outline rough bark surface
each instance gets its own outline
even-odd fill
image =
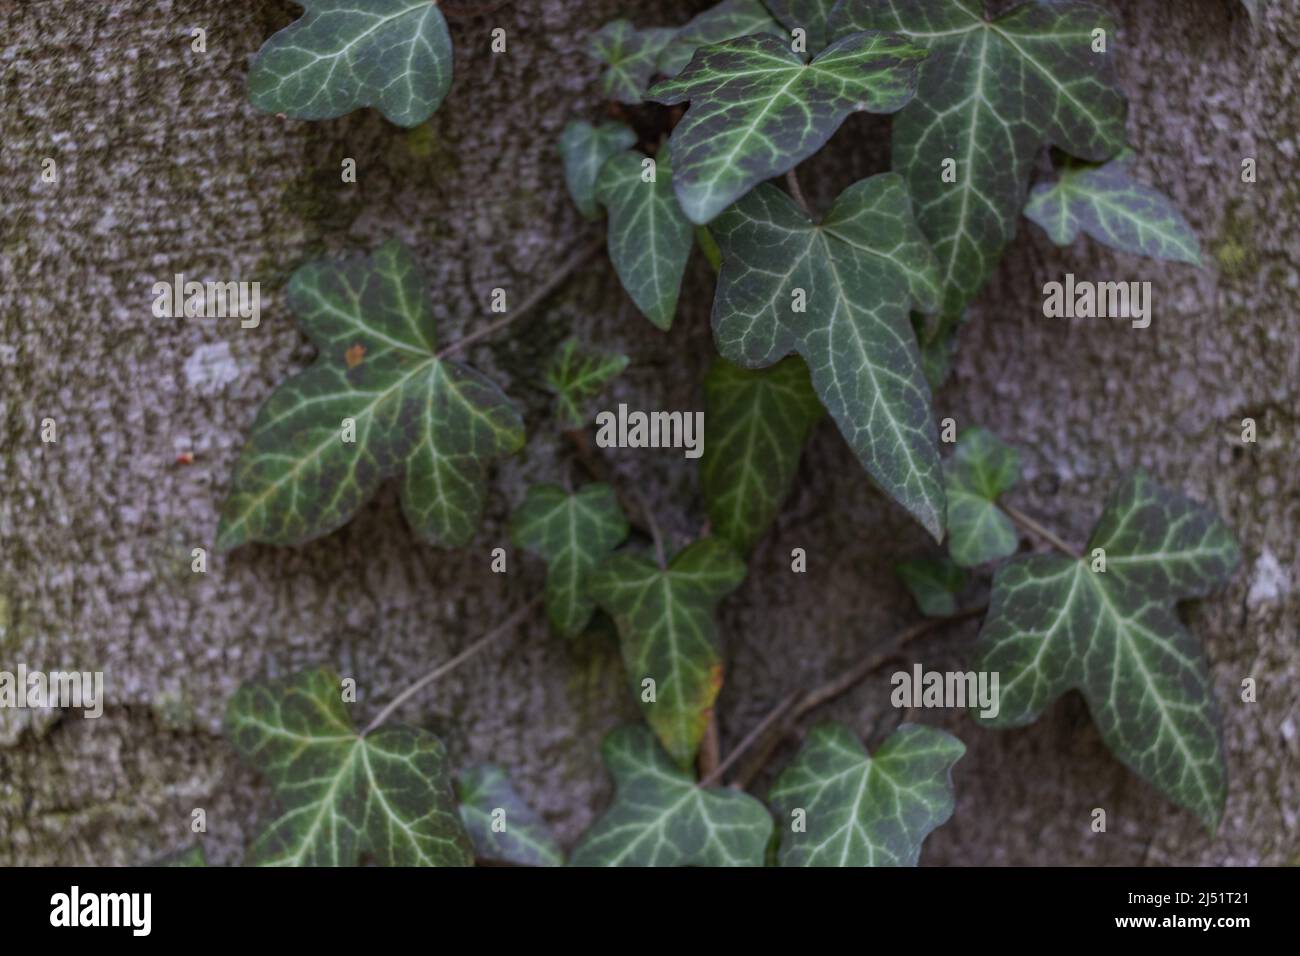
[[[518,0],[475,15],[447,4],[456,46],[456,86],[427,126],[402,132],[371,111],[316,125],[259,115],[246,102],[242,78],[261,41],[299,13],[281,0],[121,0],[99,3],[0,0],[3,214],[0,218],[0,668],[105,670],[109,701],[103,719],[0,709],[0,863],[139,864],[188,843],[192,809],[206,808],[209,858],[232,863],[269,809],[268,794],[219,736],[224,703],[244,679],[327,661],[360,684],[364,715],[527,599],[543,582],[538,562],[515,552],[506,576],[488,572],[490,549],[507,543],[502,521],[529,481],[557,478],[565,450],[546,415],[538,364],[570,328],[635,357],[613,395],[642,408],[700,408],[700,379],[711,357],[709,269],[696,262],[675,329],[665,337],[634,313],[605,263],[587,268],[532,317],[473,353],[529,409],[530,445],[494,473],[488,518],[471,548],[445,552],[413,542],[389,488],[341,531],[301,549],[243,548],[191,573],[191,548],[209,547],[238,450],[261,400],[312,356],[279,295],[284,278],[308,258],[400,237],[416,250],[429,272],[446,340],[487,323],[492,287],[523,296],[592,231],[565,195],[554,146],[567,119],[602,115],[584,34],[627,12],[641,25],[683,23],[705,0],[638,4]],[[956,732],[970,749],[956,769],[957,813],[926,845],[923,863],[1300,863],[1298,455],[1300,232],[1298,0],[1264,2],[1257,27],[1231,0],[1115,0],[1139,171],[1185,209],[1208,251],[1205,271],[1115,255],[1086,240],[1059,251],[1028,223],[966,326],[956,373],[937,398],[939,415],[989,427],[1022,447],[1028,476],[1014,503],[1080,542],[1119,475],[1135,464],[1219,509],[1243,542],[1244,566],[1226,593],[1183,609],[1204,640],[1223,712],[1231,796],[1216,837],[1126,771],[1106,750],[1076,694],[1023,731],[987,732],[959,714],[913,715]],[[832,426],[822,425],[806,454],[796,492],[720,616],[730,664],[718,714],[724,753],[777,701],[882,648],[916,614],[889,571],[897,554],[923,547],[922,533],[873,489]],[[636,713],[608,634],[567,644],[547,635],[541,616],[404,707],[403,716],[440,732],[459,763],[495,761],[570,842],[601,809],[611,789],[597,755],[603,733]],[[1042,284],[1067,272],[1099,279],[1151,279],[1157,311],[1151,328],[1042,318]],[[648,488],[667,533],[680,542],[699,532],[703,513],[693,462],[647,450],[609,458],[618,481]],[[261,280],[263,321],[154,319],[151,285],[179,271],[192,278]],[[844,160],[814,162],[804,186],[820,202],[881,163],[880,123],[855,119],[834,141]],[[888,668],[827,710],[875,743],[901,718],[888,704]],[[954,667],[975,631],[969,624],[930,638],[908,652],[929,667]],[[790,548],[808,549],[809,574],[789,572]],[[1258,420],[1259,443],[1241,444],[1242,418]],[[508,53],[488,51],[494,26],[507,29]],[[1258,184],[1240,182],[1244,157],[1258,159]],[[1090,832],[1092,808],[1108,810],[1108,833]],[[357,160],[358,184],[340,183],[343,158]],[[58,184],[41,182],[42,158],[57,160]],[[56,419],[58,444],[40,442],[42,419]],[[1243,678],[1257,680],[1258,703],[1240,702]],[[194,27],[207,28],[207,53],[190,50]]]

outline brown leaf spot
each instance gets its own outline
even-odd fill
[[[365,347],[360,343],[356,343],[347,349],[345,353],[346,366],[350,369],[361,363],[366,353]]]

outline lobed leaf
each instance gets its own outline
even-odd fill
[[[632,105],[639,104],[648,85],[655,72],[660,53],[673,37],[675,30],[668,28],[637,29],[629,20],[621,19],[606,24],[590,38],[589,55],[608,66],[601,77],[600,88],[604,95],[621,103]]]
[[[1010,728],[1033,722],[1054,699],[1071,688],[1081,691],[1108,746],[1130,768],[1178,804],[1194,811],[1212,831],[1218,826],[1226,796],[1226,777],[1218,715],[1202,647],[1181,623],[1173,608],[1177,600],[1205,595],[1225,581],[1239,561],[1239,551],[1228,530],[1210,510],[1158,486],[1140,471],[1121,484],[1096,526],[1083,560],[1042,554],[1010,562],[995,575],[990,610],[979,637],[979,670],[1000,672],[1000,714],[980,720]],[[1092,571],[1092,549],[1104,549],[1105,571]]]
[[[600,210],[596,200],[596,185],[599,172],[610,157],[636,144],[636,133],[624,123],[609,120],[598,125],[576,120],[568,123],[561,136],[559,146],[567,187],[581,214],[588,219],[598,219]]]
[[[334,118],[363,107],[377,107],[390,122],[409,128],[423,123],[439,108],[452,82],[452,45],[446,22],[436,3],[417,0],[295,0],[306,12],[302,18],[267,39],[251,66],[247,82],[250,101],[260,111],[311,120]]]
[[[591,484],[570,495],[557,485],[535,485],[530,488],[523,504],[515,511],[511,521],[512,542],[542,557],[547,562],[546,605],[551,627],[562,637],[575,637],[584,630],[595,610],[595,604],[587,590],[592,571],[628,536],[628,524],[612,488],[604,484]]]
[[[761,866],[772,829],[771,817],[760,802],[741,791],[728,788],[701,788],[660,749],[652,735],[642,727],[622,727],[609,734],[602,747],[603,758],[616,784],[615,802],[584,836],[571,855],[570,866]]]
[[[945,505],[936,429],[931,415],[930,396],[908,311],[914,303],[923,309],[934,304],[937,290],[933,257],[912,218],[910,201],[901,176],[886,174],[862,180],[844,191],[820,224],[813,222],[787,195],[769,184],[760,187],[725,213],[710,227],[725,256],[711,319],[721,356],[748,369],[769,366],[794,350],[808,362],[814,389],[864,467],[888,494],[914,515],[938,541],[943,535]]]
[[[341,699],[341,682],[331,670],[322,667],[281,680],[245,683],[229,702],[225,720],[227,736],[242,759],[267,779],[285,812],[264,829],[250,850],[250,860],[259,865],[355,866],[367,858],[382,866],[472,866],[472,846],[457,813],[443,744],[427,731],[388,725],[364,736],[357,733]]]
[[[760,33],[769,33],[781,37],[788,35],[760,0],[721,0],[723,1],[697,15],[675,33],[671,41],[661,52],[658,61],[658,72],[666,77],[676,76],[690,61],[698,48],[743,36]]]
[[[604,388],[606,384],[625,369],[629,361],[627,356],[584,347],[578,339],[570,338],[563,342],[552,357],[545,370],[546,387],[556,395],[556,415],[562,428],[569,430],[582,428],[588,421],[586,404]]]
[[[461,820],[472,842],[477,858],[526,866],[553,867],[562,865],[565,859],[549,827],[515,790],[503,770],[493,765],[483,765],[464,771],[457,779],[456,788]],[[493,814],[500,814],[500,830]]]
[[[945,466],[945,483],[948,505],[949,552],[956,563],[964,567],[974,567],[1015,553],[1019,545],[1019,536],[1010,518],[997,504],[998,498],[1020,480],[1019,454],[986,429],[972,428],[960,435],[956,450]]]
[[[831,12],[841,0],[764,0],[773,15],[780,23],[790,30],[804,29],[807,40],[807,50],[811,53],[815,53],[823,49],[829,42],[828,23]]]
[[[483,467],[488,460],[515,452],[524,444],[520,412],[490,379],[470,367],[437,355],[427,287],[410,252],[394,240],[370,255],[310,263],[294,273],[288,288],[289,302],[321,354],[313,365],[278,388],[261,408],[235,471],[232,489],[223,507],[217,546],[227,550],[249,541],[299,545],[344,525],[387,477],[402,475],[402,509],[418,534],[431,541],[459,546],[473,537],[484,504]],[[344,419],[354,422],[355,441],[345,441]]]
[[[895,571],[908,589],[923,615],[930,617],[946,617],[957,613],[957,597],[966,585],[966,572],[947,556],[937,558],[917,558],[898,561],[894,566]]]

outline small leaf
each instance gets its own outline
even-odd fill
[[[1019,2],[988,17],[983,0],[842,0],[831,17],[830,34],[835,39],[866,29],[901,33],[930,52],[921,67],[915,99],[892,119],[892,168],[905,176],[915,201],[919,225],[932,244],[939,263],[944,326],[954,324],[994,270],[1007,243],[1014,237],[1035,161],[1044,145],[1055,144],[1073,155],[1096,161],[1106,160],[1124,148],[1126,105],[1112,64],[1119,34],[1115,20],[1101,7],[1079,0]],[[1094,30],[1104,31],[1105,52],[1094,52]],[[944,160],[952,160],[954,178],[944,179]]]
[[[956,563],[964,567],[974,567],[1013,554],[1018,548],[1019,538],[1013,523],[997,504],[998,498],[1020,480],[1019,453],[983,428],[971,428],[960,436],[956,450],[944,467],[948,505],[949,552]]]
[[[1179,599],[1203,596],[1224,582],[1239,562],[1239,551],[1228,530],[1210,510],[1160,487],[1139,471],[1118,489],[1099,521],[1082,559],[1039,554],[1006,564],[995,576],[990,610],[979,637],[979,670],[1000,672],[1000,714],[982,720],[996,727],[1019,727],[1034,721],[1051,702],[1070,689],[1081,690],[1106,745],[1129,767],[1178,804],[1194,811],[1212,831],[1221,819],[1227,790],[1218,714],[1202,646],[1182,625],[1173,607]],[[1094,548],[1104,549],[1105,571],[1092,571]]]
[[[196,843],[159,859],[151,865],[159,867],[176,867],[180,868],[203,867],[208,867],[205,850],[201,844]]]
[[[781,774],[768,797],[784,829],[778,858],[781,866],[917,866],[923,839],[952,816],[954,805],[951,768],[966,753],[963,743],[945,731],[904,723],[871,757],[853,732],[838,724],[825,724],[813,729],[793,762]],[[806,831],[788,832],[796,808],[806,813]]]
[[[673,37],[675,30],[668,28],[654,28],[639,30],[628,20],[620,19],[606,24],[590,38],[589,55],[608,66],[601,78],[600,89],[604,95],[621,103],[632,105],[639,104],[650,80],[656,72],[656,65],[660,53]]]
[[[827,22],[832,10],[840,0],[765,0],[773,15],[790,31],[800,28],[804,30],[807,38],[807,49],[809,53],[815,53],[823,49],[829,41]]]
[[[966,575],[962,568],[945,556],[937,558],[920,558],[897,561],[894,568],[916,602],[922,614],[929,617],[946,617],[957,613],[957,597],[966,586]]]
[[[785,31],[760,0],[725,0],[696,16],[674,34],[672,41],[660,53],[657,72],[667,77],[676,76],[689,62],[698,48],[743,36],[761,33],[770,33],[780,37],[788,37]]]
[[[602,167],[610,157],[636,144],[636,133],[622,122],[608,121],[595,126],[588,122],[575,120],[568,123],[561,136],[559,145],[568,191],[584,218],[595,220],[601,215],[595,196],[597,177]]]
[[[595,608],[595,603],[587,594],[590,573],[628,536],[628,524],[612,488],[604,484],[591,484],[570,495],[557,485],[536,485],[530,488],[524,502],[511,517],[511,537],[514,544],[540,556],[547,562],[546,604],[550,625],[562,637],[575,637],[585,629]]]
[[[787,41],[767,34],[749,36],[702,48],[678,77],[660,82],[646,94],[653,101],[669,105],[690,101],[690,107],[670,138],[675,167],[674,187],[684,213],[695,224],[706,224],[759,183],[788,171],[819,150],[852,111],[887,113],[900,109],[912,96],[923,51],[896,36],[864,32],[844,37],[807,64],[791,50]]]
[[[353,0],[296,0],[306,11],[304,17],[267,39],[250,69],[247,83],[251,103],[263,112],[313,120],[333,118],[363,107],[376,106],[390,122],[412,128],[424,122],[439,108],[452,83],[452,45],[446,22],[436,3],[425,0],[368,0],[362,5]]]
[[[473,848],[457,813],[443,744],[429,732],[401,726],[384,726],[364,736],[358,734],[342,701],[339,676],[324,667],[274,681],[245,683],[228,704],[225,733],[242,759],[268,780],[285,812],[265,828],[250,850],[251,862],[261,865],[356,866],[366,857],[383,866],[472,866]]]
[[[712,532],[742,552],[748,552],[773,522],[793,483],[803,446],[814,425],[824,412],[813,390],[806,365],[795,356],[762,371],[748,371],[722,360],[715,362],[705,381],[705,450],[701,464],[704,495]]]
[[[556,395],[556,415],[562,428],[568,430],[580,429],[587,423],[588,417],[586,406],[590,399],[599,394],[606,384],[625,369],[629,361],[627,356],[584,347],[575,337],[562,342],[546,367],[545,376],[546,387]]]
[[[930,408],[930,397],[908,312],[913,302],[922,308],[935,304],[934,260],[912,217],[910,201],[901,176],[887,173],[857,182],[843,192],[820,225],[813,222],[785,193],[764,184],[723,214],[710,229],[725,255],[712,313],[715,338],[723,358],[748,368],[766,367],[795,350],[808,362],[814,388],[862,464],[886,492],[909,511],[939,540],[944,526],[944,496],[937,435]]]
[[[617,786],[613,805],[584,836],[571,855],[570,866],[763,866],[765,849],[772,832],[772,819],[759,800],[732,788],[700,788],[664,754],[648,731],[640,727],[622,727],[610,733],[602,747],[603,758]]]
[[[461,819],[471,839],[478,858],[527,866],[551,867],[563,865],[563,854],[548,826],[514,789],[504,771],[494,765],[482,765],[462,772],[456,782]],[[503,812],[501,819],[504,829],[498,830],[494,815]]]
[[[622,284],[641,312],[658,328],[668,331],[674,318],[682,280],[693,243],[693,227],[681,211],[673,191],[669,149],[661,148],[655,164],[655,180],[647,183],[643,178],[645,156],[638,151],[627,151],[611,157],[602,167],[596,186],[596,199],[609,211],[608,243],[609,255]]]
[[[232,489],[223,507],[217,546],[226,550],[252,540],[284,545],[301,544],[337,529],[370,498],[385,478],[403,474],[402,508],[421,537],[449,545],[465,544],[474,534],[484,504],[483,468],[488,460],[517,451],[523,444],[523,422],[515,406],[493,382],[471,367],[437,356],[427,286],[412,255],[398,242],[389,242],[372,255],[317,261],[300,268],[289,281],[288,301],[321,353],[313,366],[278,387],[260,410],[235,472]],[[352,441],[345,440],[344,420],[352,421]]]
[[[1183,262],[1199,266],[1201,262],[1199,244],[1193,231],[1171,201],[1160,192],[1131,178],[1128,154],[1101,166],[1069,160],[1059,168],[1057,182],[1035,186],[1024,212],[1026,217],[1042,228],[1056,245],[1065,246],[1074,242],[1081,231],[1109,247],[1156,259]]]
[[[625,670],[648,723],[673,759],[685,767],[694,759],[722,682],[721,654],[713,616],[717,603],[743,581],[747,568],[727,544],[707,537],[680,551],[664,569],[643,557],[622,552],[606,561],[590,578],[590,595],[615,619],[619,630]],[[644,699],[642,681],[654,680],[655,700]]]

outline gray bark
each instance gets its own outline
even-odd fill
[[[242,78],[262,40],[298,14],[288,3],[256,1],[0,2],[4,188],[0,266],[0,665],[107,671],[109,702],[102,720],[0,709],[0,863],[136,864],[187,844],[191,809],[207,809],[209,858],[233,862],[270,808],[268,793],[219,736],[224,703],[243,680],[327,661],[359,682],[366,716],[431,665],[447,658],[540,589],[539,563],[515,552],[507,576],[488,573],[490,549],[508,545],[502,522],[528,482],[557,478],[564,458],[537,381],[540,361],[570,329],[635,357],[613,394],[640,407],[700,408],[700,378],[714,352],[707,324],[711,275],[696,262],[674,331],[665,337],[636,315],[605,264],[586,269],[529,319],[473,354],[529,409],[529,447],[495,471],[486,523],[472,547],[448,552],[414,542],[388,488],[340,532],[299,549],[243,548],[192,574],[190,549],[212,546],[219,507],[258,403],[312,357],[278,292],[291,270],[314,256],[403,238],[428,267],[444,341],[484,323],[493,286],[524,295],[591,232],[566,196],[554,146],[567,119],[602,115],[585,33],[629,11],[640,25],[683,23],[705,0],[638,5],[522,0],[485,15],[453,18],[457,83],[428,126],[406,133],[369,111],[317,125],[258,115],[246,102]],[[956,769],[957,813],[926,845],[924,863],[1300,863],[1296,532],[1300,524],[1296,381],[1300,381],[1300,194],[1293,171],[1297,148],[1296,0],[1264,3],[1257,29],[1230,0],[1119,0],[1123,70],[1140,173],[1185,209],[1208,251],[1205,271],[1138,260],[1084,241],[1060,251],[1027,224],[971,317],[954,377],[937,398],[938,414],[989,427],[1022,448],[1028,475],[1015,503],[1080,543],[1111,486],[1135,464],[1218,509],[1242,540],[1245,563],[1227,592],[1183,610],[1205,643],[1224,717],[1231,795],[1216,837],[1124,769],[1102,744],[1081,699],[1069,694],[1029,729],[992,733],[959,715],[919,715],[960,735],[970,750]],[[887,643],[916,613],[889,570],[896,555],[923,546],[922,533],[870,486],[833,426],[813,438],[793,498],[721,616],[729,663],[718,715],[724,752],[789,691],[824,680]],[[588,825],[610,794],[597,749],[604,732],[636,714],[609,634],[562,644],[536,620],[420,696],[402,715],[441,734],[458,763],[499,762],[568,842]],[[1156,315],[1151,329],[1043,319],[1040,289],[1065,274],[1154,282]],[[236,320],[154,319],[150,287],[173,274],[263,282],[262,326],[245,331]],[[611,460],[620,484],[645,488],[677,543],[699,533],[703,514],[694,464],[672,455],[630,452]],[[815,162],[804,186],[821,202],[881,163],[877,124],[861,119],[839,135],[845,159]],[[826,711],[876,743],[897,721],[884,671]],[[932,637],[912,652],[929,667],[953,666],[975,634],[972,624]],[[790,574],[789,551],[807,548],[811,573]],[[492,27],[507,28],[509,53],[488,52]],[[1107,809],[1109,833],[1089,832],[1091,808]],[[1242,446],[1240,421],[1258,420],[1259,444]],[[208,29],[208,53],[190,52],[191,28]],[[1258,159],[1259,183],[1240,182],[1242,158]],[[40,182],[41,158],[57,159],[59,183]],[[357,159],[359,183],[339,182],[344,157]],[[57,419],[58,444],[40,442],[40,421]],[[1258,703],[1239,701],[1242,678],[1259,682]]]

